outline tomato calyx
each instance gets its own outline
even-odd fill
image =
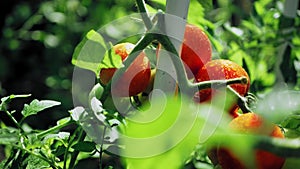
[[[243,97],[243,99],[239,98],[238,99],[238,103],[237,103],[240,108],[241,109],[243,113],[248,113],[253,111],[256,107],[257,102],[257,98],[254,94],[250,93],[247,93],[246,96]]]

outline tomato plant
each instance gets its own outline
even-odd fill
[[[171,168],[281,168],[285,169],[297,166],[300,162],[300,143],[299,118],[300,106],[299,79],[297,75],[299,71],[299,14],[297,10],[298,2],[289,0],[267,1],[263,0],[234,2],[227,0],[223,1],[199,0],[156,0],[150,1],[136,0],[133,8],[139,12],[110,22],[96,30],[87,31],[74,50],[71,62],[74,67],[72,83],[68,89],[72,95],[73,107],[65,111],[68,114],[60,118],[45,129],[37,128],[31,125],[32,120],[42,122],[38,115],[49,113],[64,102],[45,99],[33,99],[27,103],[31,95],[10,95],[1,97],[0,110],[7,118],[10,123],[0,122],[0,155],[5,155],[0,164],[0,168],[51,168],[55,169],[78,168],[136,168],[141,169],[154,168],[158,169]],[[58,24],[64,23],[70,27],[78,28],[78,24],[70,24],[63,12],[55,12],[47,4],[42,8],[43,16]],[[6,31],[6,39],[13,37],[24,38],[30,30],[32,39],[43,39],[43,32],[35,31],[42,26],[31,27],[28,22],[16,37],[12,31]],[[123,14],[119,4],[127,4],[120,1],[111,1],[109,7],[114,14]],[[77,9],[79,1],[74,0],[58,7],[61,11],[66,8]],[[55,46],[56,38],[49,36],[44,43]],[[12,105],[20,103],[25,98],[22,110],[15,110]],[[86,11],[82,5],[75,13],[82,16]],[[36,15],[31,20],[32,22],[44,18]],[[54,85],[53,78],[48,78],[46,83]],[[195,77],[191,80],[191,74],[185,74],[189,68]],[[195,92],[198,100],[202,104],[195,103]],[[10,43],[13,49],[15,43]],[[85,5],[91,1],[84,1]]]

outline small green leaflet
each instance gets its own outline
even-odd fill
[[[8,104],[12,99],[17,98],[23,98],[31,96],[31,94],[17,95],[12,94],[12,95],[1,98],[0,109],[1,110],[5,111],[6,110],[6,106],[5,108],[6,104]]]
[[[108,49],[112,47],[112,44],[108,45],[108,44],[103,37],[99,33],[94,30],[90,30],[86,35],[82,41],[78,44],[74,51],[72,58],[72,64],[81,68],[93,71],[97,76],[102,68],[111,68],[116,67],[118,68],[122,66],[122,62],[121,57],[114,57],[115,53]]]
[[[48,100],[42,100],[40,101],[36,99],[32,101],[29,105],[27,104],[24,105],[24,109],[21,111],[23,112],[21,112],[24,117],[27,117],[31,115],[34,115],[41,111],[45,109],[50,108],[54,106],[60,105],[61,103],[56,101]]]

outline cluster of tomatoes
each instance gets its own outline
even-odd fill
[[[193,77],[195,82],[201,82],[213,80],[223,80],[243,77],[247,77],[247,84],[238,83],[236,84],[231,84],[229,87],[234,90],[242,97],[246,96],[250,86],[250,79],[246,71],[239,65],[229,60],[221,59],[212,60],[212,50],[209,38],[207,36],[201,29],[196,26],[187,23],[186,27],[180,56],[185,66],[185,68],[190,70],[186,77],[192,79]],[[116,83],[112,83],[111,89],[112,93],[118,96],[126,97],[134,96],[146,90],[153,79],[153,74],[150,67],[150,62],[144,51],[142,51],[118,80]],[[270,124],[260,116],[252,112],[248,112],[240,113],[238,104],[234,103],[233,105],[230,105],[228,111],[232,118],[232,121],[228,124],[231,129],[239,132],[248,134],[267,135],[274,137],[283,138],[284,136],[280,128],[274,124]],[[218,164],[225,169],[242,169],[246,167],[239,158],[228,149],[223,147],[218,147],[208,152],[208,154],[214,164]],[[255,150],[255,158],[257,168],[264,169],[279,169],[283,166],[285,159],[268,152],[261,150]],[[207,88],[195,93],[194,97],[194,101],[201,104],[212,100],[213,96],[218,94],[218,89]],[[121,43],[113,46],[113,51],[124,61],[136,45],[129,43]],[[111,80],[117,68],[107,68],[100,71],[100,80],[103,85],[107,85]]]

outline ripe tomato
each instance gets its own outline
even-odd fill
[[[235,84],[229,85],[242,96],[243,96],[248,92],[250,85],[250,80],[247,72],[239,65],[229,60],[219,59],[216,60],[212,60],[206,63],[198,72],[195,77],[197,82],[200,82],[212,80],[216,80],[229,79],[243,77],[243,76],[247,78],[248,82],[247,84]],[[212,93],[218,93],[218,89],[203,89],[205,90],[201,90],[195,94],[195,100],[201,103],[201,102],[210,101],[212,97]],[[230,108],[229,112],[234,116],[236,116],[236,112],[238,107],[236,103]]]
[[[261,117],[254,113],[245,113],[247,114],[242,114],[230,122],[229,127],[234,130],[246,134],[268,135],[272,137],[285,138],[281,130],[278,126],[271,124],[265,122]],[[256,168],[261,169],[279,169],[284,165],[285,159],[269,152],[262,150],[255,150],[255,154]],[[218,159],[219,163],[223,169],[246,169],[245,165],[231,152],[225,148],[219,148],[217,152]]]
[[[112,93],[115,95],[124,97],[136,95],[146,89],[147,86],[149,82],[151,73],[150,66],[150,62],[144,52],[141,52],[124,73],[122,77],[116,82],[112,82]],[[122,58],[122,61],[124,61],[130,53],[134,47],[134,45],[130,43],[121,43],[114,46],[113,47],[113,51],[118,55]],[[101,69],[100,74],[100,80],[102,84],[107,85],[108,83],[112,78],[112,77],[117,69],[115,68],[108,68],[106,69]]]
[[[189,24],[187,24],[185,30],[184,38],[183,41],[181,54],[181,58],[191,71],[192,71],[193,75],[188,73],[188,77],[190,78],[195,76],[200,68],[206,63],[211,60],[212,50],[212,48],[209,40],[206,34],[201,29],[196,26]]]

